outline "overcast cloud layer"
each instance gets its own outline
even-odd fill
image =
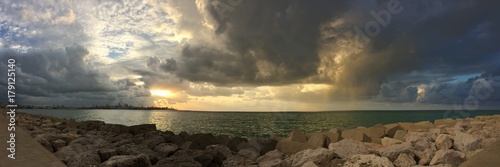
[[[182,109],[215,110],[316,110],[414,108],[418,109],[441,108],[454,104],[470,104],[472,98],[482,108],[498,108],[500,104],[500,15],[497,11],[500,1],[403,1],[378,0],[370,1],[241,0],[221,1],[212,0],[76,1],[24,1],[0,0],[0,68],[6,71],[8,58],[15,58],[18,66],[17,72],[18,102],[26,104],[49,105],[98,105],[124,103],[139,105],[173,106]],[[164,97],[154,96],[149,90],[170,90],[173,95]],[[1,90],[6,90],[7,80],[3,79],[0,83]],[[1,96],[0,100],[6,103],[6,97]]]

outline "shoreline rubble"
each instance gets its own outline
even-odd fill
[[[392,166],[399,167],[416,166],[429,166],[456,167],[493,144],[500,143],[500,115],[478,116],[474,118],[456,119],[440,119],[433,122],[425,121],[414,123],[405,122],[384,125],[378,124],[371,127],[360,127],[342,131],[336,128],[321,132],[305,133],[298,129],[293,131],[286,137],[272,135],[268,138],[252,138],[230,137],[226,135],[198,134],[190,134],[183,132],[178,134],[168,131],[157,131],[155,124],[148,124],[129,126],[114,124],[107,124],[102,121],[83,121],[79,122],[47,116],[22,113],[17,113],[17,119],[20,127],[26,130],[33,138],[67,165],[71,167],[82,166],[99,166],[108,167],[147,166],[168,167],[172,166],[201,167],[233,167],[246,166],[283,167],[348,166]]]

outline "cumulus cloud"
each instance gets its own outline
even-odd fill
[[[149,94],[145,94],[143,88],[137,87],[131,80],[121,80],[113,81],[107,74],[96,69],[86,61],[89,51],[81,45],[76,44],[60,49],[38,50],[31,50],[26,53],[21,53],[10,50],[4,50],[0,51],[1,58],[2,62],[0,64],[1,69],[7,69],[7,59],[15,59],[16,63],[16,92],[19,96],[19,100],[20,104],[42,103],[43,104],[66,102],[74,104],[88,105],[90,101],[101,103],[106,102],[110,103],[116,100],[124,99],[130,97],[140,97],[149,96]],[[0,84],[4,87],[8,86],[6,80],[1,80]],[[36,100],[46,98],[46,100],[38,101]],[[8,76],[3,75],[5,79]],[[60,99],[60,102],[56,102]]]

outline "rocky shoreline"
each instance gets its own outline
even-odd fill
[[[106,167],[139,167],[146,166],[169,167],[230,167],[251,166],[274,167],[307,167],[326,166],[330,167],[341,166],[353,167],[358,166],[381,166],[386,167],[433,166],[452,167],[457,166],[496,142],[500,139],[500,115],[460,119],[443,119],[432,122],[427,121],[415,123],[378,124],[371,127],[360,127],[344,131],[334,128],[326,132],[305,133],[300,130],[294,130],[286,137],[273,135],[269,138],[250,138],[230,137],[225,135],[215,136],[211,134],[190,134],[183,132],[178,134],[168,131],[158,131],[154,124],[149,124],[129,126],[110,124],[100,121],[87,121],[77,122],[73,120],[61,119],[53,117],[23,113],[16,113],[18,125],[22,127],[38,142],[68,166],[75,167],[101,166]]]

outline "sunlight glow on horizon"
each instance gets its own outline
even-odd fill
[[[175,95],[170,91],[168,90],[150,90],[151,94],[151,96],[156,96],[167,97],[171,97]]]

